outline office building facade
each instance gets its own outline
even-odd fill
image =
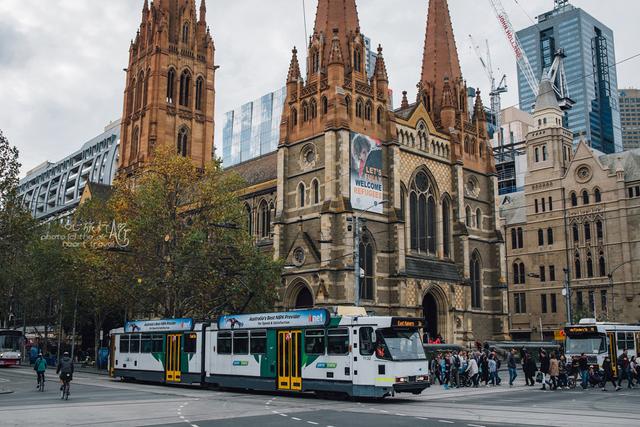
[[[564,120],[568,129],[572,131],[574,144],[583,136],[592,147],[603,153],[610,153],[622,151],[622,136],[617,89],[617,78],[613,31],[582,9],[573,6],[567,2],[558,2],[553,10],[538,16],[537,23],[517,33],[535,74],[539,78],[552,66],[555,50],[564,49],[566,57],[564,62],[570,97],[576,102],[573,108],[566,113]],[[531,111],[536,97],[519,69],[518,78],[520,108],[525,111]]]
[[[120,142],[120,120],[106,125],[104,132],[87,142],[78,150],[57,162],[46,162],[29,171],[19,183],[18,192],[24,206],[30,211],[34,218],[40,221],[63,220],[73,213],[77,207],[86,185],[90,182],[105,185],[111,185],[117,171],[119,158],[118,153]]]
[[[533,127],[534,123],[532,115],[515,107],[510,107],[501,111],[501,128],[500,132],[502,144],[500,146],[497,133],[493,134],[492,143],[494,156],[496,164],[496,169],[498,176],[498,191],[500,196],[524,190],[524,185],[525,175],[527,171],[527,165],[524,147],[526,136]]]
[[[623,146],[624,150],[628,150],[640,148],[640,90],[636,89],[621,89],[619,92],[619,98],[621,114],[622,134]]]

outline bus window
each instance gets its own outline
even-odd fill
[[[129,353],[129,345],[130,339],[129,341],[129,336],[125,335],[120,335],[119,339],[119,343],[120,353]]]
[[[238,331],[233,333],[233,354],[248,354],[249,345],[248,332],[246,331]]]
[[[217,344],[218,350],[218,354],[231,354],[232,352],[231,332],[219,332],[218,335]]]
[[[186,353],[196,353],[197,351],[197,334],[195,333],[189,333],[184,335],[184,339],[183,350]]]
[[[327,333],[327,344],[328,354],[333,355],[343,355],[348,354],[349,350],[349,337],[347,329],[329,329]]]
[[[374,352],[374,341],[373,334],[374,336],[373,328],[369,327],[364,327],[359,329],[359,345],[360,347],[359,351],[361,355],[366,356],[371,356]]]
[[[634,336],[633,332],[618,332],[617,334],[618,350],[624,351],[625,350],[634,350],[635,348]]]
[[[151,353],[152,351],[152,336],[150,335],[143,334],[141,337],[141,353]]]
[[[163,335],[152,335],[152,352],[162,352],[163,350]]]
[[[140,349],[140,334],[134,334],[130,336],[130,341],[129,352],[132,353],[139,353]]]
[[[250,350],[251,354],[266,354],[266,331],[250,331]]]
[[[313,354],[318,355],[325,355],[325,334],[324,330],[306,330],[305,333],[305,353],[311,355]]]

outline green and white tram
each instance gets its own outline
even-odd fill
[[[271,391],[282,390],[323,394],[336,393],[352,396],[371,397],[384,397],[403,392],[418,394],[429,386],[428,369],[419,331],[422,325],[420,320],[410,318],[330,314],[326,308],[286,312],[221,316],[216,322],[195,324],[189,319],[173,319],[158,321],[143,321],[112,331],[112,374],[118,377],[167,383],[195,383],[224,387]]]

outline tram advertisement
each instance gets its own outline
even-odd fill
[[[350,137],[350,154],[351,152],[350,181],[351,204],[354,209],[371,211],[377,213],[382,213],[383,190],[382,173],[383,164],[382,159],[382,145],[381,141],[359,133],[351,132]]]
[[[180,331],[189,331],[193,329],[193,320],[189,318],[184,318],[180,319],[165,319],[157,320],[131,321],[126,323],[124,329],[124,333],[143,332],[157,332]]]
[[[245,314],[239,315],[227,315],[223,316],[218,319],[218,329],[236,329],[280,327],[293,327],[326,326],[329,320],[329,313],[324,309],[312,309],[310,310],[302,310],[290,312],[276,313]]]

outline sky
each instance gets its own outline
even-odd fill
[[[0,128],[11,143],[19,148],[23,173],[45,161],[58,161],[81,147],[83,143],[100,134],[109,122],[121,117],[129,45],[140,23],[143,0],[0,0]],[[207,0],[207,19],[216,46],[215,63],[220,66],[216,75],[215,144],[221,156],[221,132],[224,113],[284,85],[293,47],[305,46],[305,14],[307,35],[312,32],[317,0]],[[358,0],[361,31],[372,39],[373,45],[382,44],[395,104],[399,105],[402,90],[408,90],[410,100],[414,99],[421,66],[428,0]],[[489,80],[471,47],[468,35],[472,34],[478,44],[489,40],[495,74],[506,74],[509,90],[502,98],[502,108],[517,104],[517,80],[515,59],[487,0],[450,0],[449,4],[463,75],[468,85],[482,89],[485,106],[489,104]],[[617,61],[640,53],[638,18],[640,14],[640,0],[571,0],[572,4],[590,13],[614,31]],[[554,0],[502,0],[516,30],[532,25],[537,15],[552,9]],[[640,57],[617,66],[619,87],[640,87]]]

